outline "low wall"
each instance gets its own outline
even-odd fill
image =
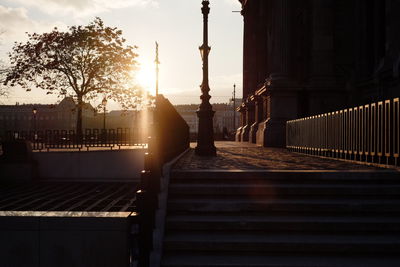
[[[107,150],[85,151],[39,152],[33,152],[33,158],[37,163],[39,179],[43,180],[60,181],[72,181],[76,180],[83,181],[137,181],[140,177],[140,173],[144,167],[144,157],[145,149],[124,149],[122,150]]]
[[[111,267],[124,267],[129,266],[129,259],[132,247],[130,236],[132,224],[135,218],[135,214],[130,212],[115,212],[111,213],[103,212],[36,212],[0,211],[0,250],[1,266],[8,267],[24,266],[37,267]]]

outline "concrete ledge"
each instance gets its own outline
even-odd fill
[[[4,161],[0,162],[0,182],[6,181],[25,182],[30,181],[35,178],[36,178],[37,174],[37,164],[34,162],[9,162]]]
[[[144,157],[145,149],[126,149],[122,150],[107,150],[80,152],[75,151],[71,152],[37,152],[33,153],[33,157],[37,161],[40,180],[61,181],[121,181],[130,182],[137,181],[140,177],[140,172],[144,166]]]
[[[132,221],[135,214],[130,212],[27,212],[12,211],[8,212],[0,212],[0,248],[1,266],[60,267],[66,266],[85,267],[89,266],[104,267],[124,267],[129,266],[129,255],[131,246],[129,237]]]

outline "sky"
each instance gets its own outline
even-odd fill
[[[200,103],[200,86],[202,79],[202,63],[198,47],[202,44],[202,27],[201,0],[0,0],[0,59],[7,61],[7,54],[11,49],[15,41],[20,42],[27,40],[26,33],[40,33],[49,31],[55,26],[62,30],[73,25],[86,25],[96,17],[100,17],[107,26],[117,27],[123,31],[123,35],[129,45],[137,45],[141,69],[138,75],[138,81],[152,93],[154,93],[154,77],[155,41],[159,42],[160,72],[160,93],[164,95],[174,104],[195,104]],[[211,103],[227,103],[232,96],[233,84],[236,84],[236,97],[241,99],[242,87],[242,68],[243,20],[240,13],[231,11],[239,11],[241,7],[238,0],[210,0],[209,29],[209,44],[211,48],[209,62]],[[54,103],[58,100],[56,96],[46,94],[44,90],[35,88],[30,92],[26,92],[20,88],[12,88],[8,98],[0,100],[1,104],[30,103]],[[116,103],[111,103],[109,109],[120,109]],[[91,103],[95,106],[99,103]]]

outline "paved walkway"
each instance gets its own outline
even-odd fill
[[[360,164],[332,159],[328,159],[311,156],[303,154],[289,152],[285,149],[260,147],[250,143],[230,142],[215,142],[217,149],[217,157],[200,157],[194,154],[194,149],[196,143],[191,144],[191,150],[187,153],[175,164],[174,168],[184,170],[203,170],[207,169],[234,170],[324,170],[383,170],[376,167]]]

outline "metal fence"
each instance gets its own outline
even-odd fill
[[[75,130],[56,130],[34,131],[7,131],[4,138],[6,141],[15,140],[26,140],[31,142],[32,148],[34,150],[66,149],[80,149],[84,148],[88,149],[91,147],[108,147],[110,148],[126,146],[145,146],[147,140],[138,133],[139,132],[128,128],[118,128],[116,129],[108,129],[104,130],[94,129],[86,129],[82,135],[78,135]]]
[[[309,117],[288,121],[286,127],[286,147],[292,151],[317,155],[360,161],[399,166],[399,149],[399,97],[391,100],[381,101],[374,103]]]

